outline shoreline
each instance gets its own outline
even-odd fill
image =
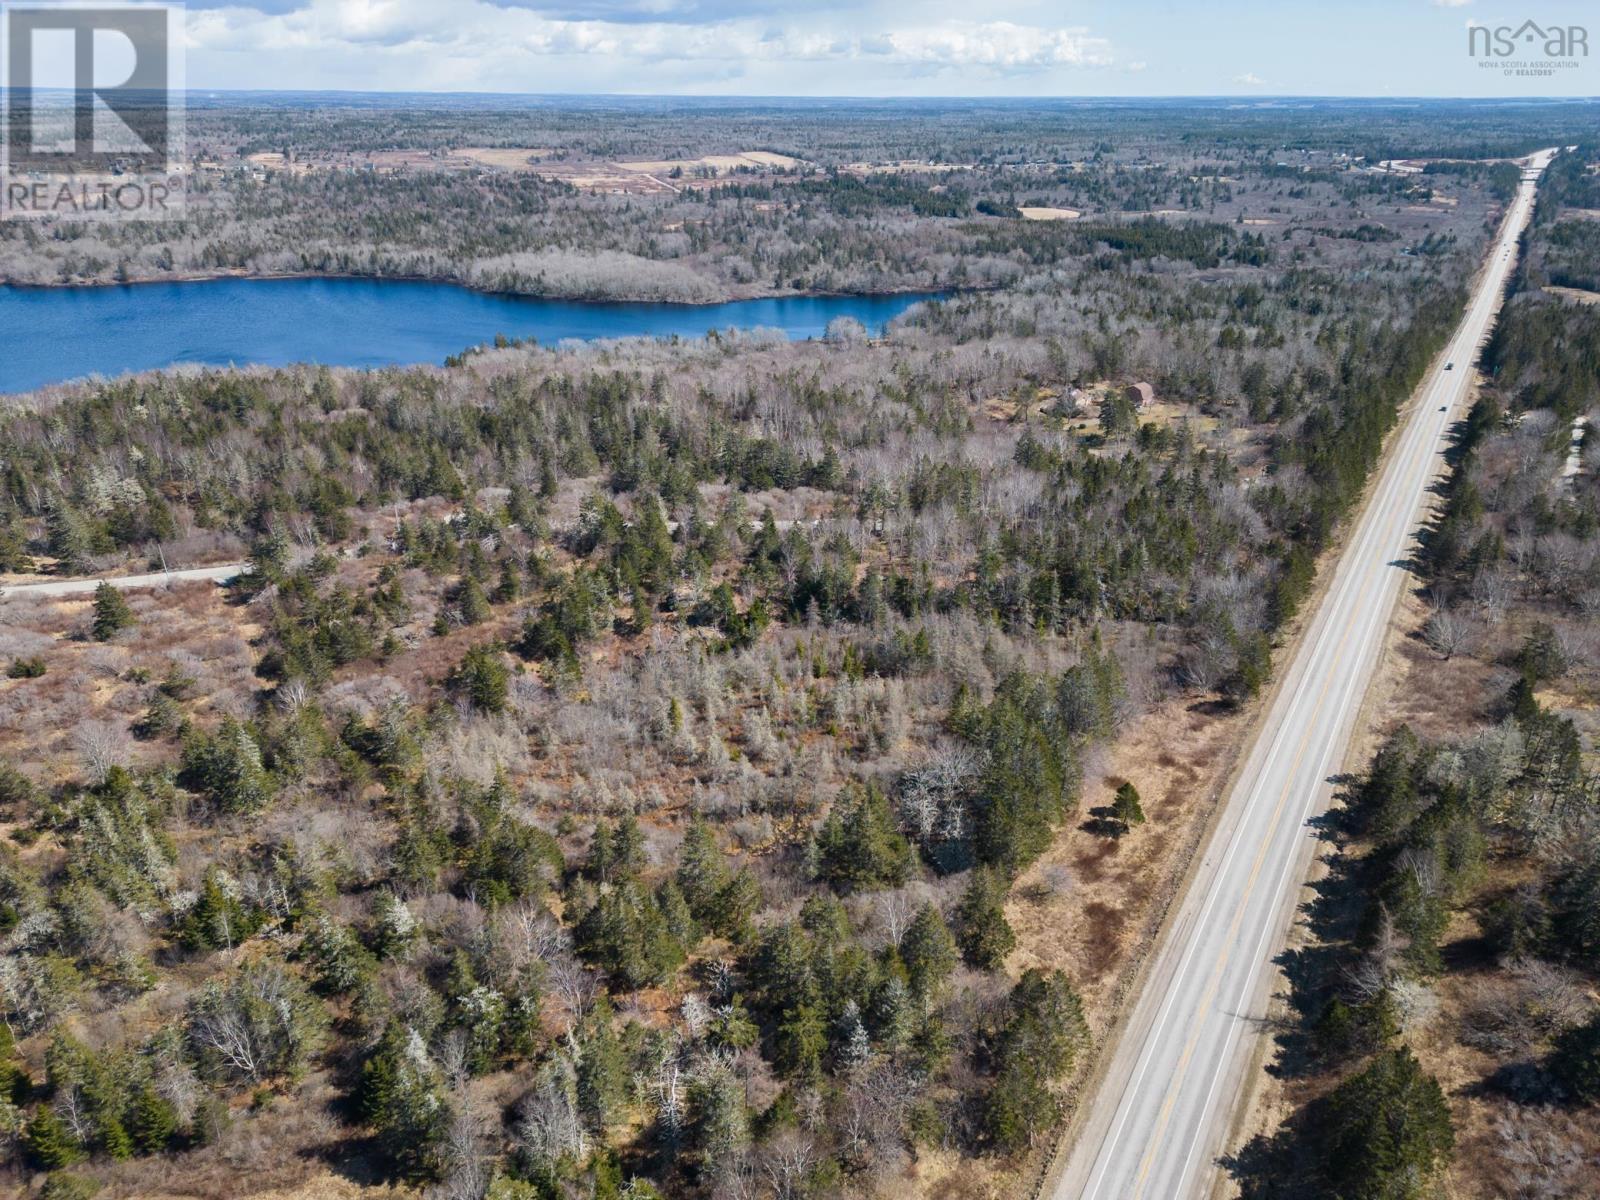
[[[279,308],[284,292],[205,292],[200,285],[241,281],[248,284],[280,284],[291,300],[302,294],[294,289],[318,282],[368,285],[360,291],[303,292],[343,311],[386,309],[390,301],[409,310],[462,311],[459,327],[484,327],[447,344],[439,338],[406,350],[355,355],[341,353],[315,341],[292,337],[280,348],[265,344],[232,352],[169,348],[166,354],[123,353],[96,366],[81,363],[74,374],[23,362],[0,383],[0,397],[10,400],[96,379],[113,380],[196,366],[237,370],[317,365],[358,370],[449,366],[455,361],[499,344],[488,328],[529,328],[534,343],[550,348],[568,340],[701,339],[736,330],[774,329],[792,341],[821,338],[830,317],[857,317],[872,336],[919,304],[950,299],[956,292],[911,290],[874,293],[802,293],[698,303],[662,300],[585,300],[485,290],[439,279],[299,273],[266,276],[226,272],[180,278],[108,284],[31,284],[0,281],[0,307],[10,296],[14,327],[25,332],[33,304],[45,311],[34,330],[51,327],[50,312],[93,313],[98,304],[121,308],[140,303],[133,289],[159,283],[197,285],[194,291],[147,292],[157,303],[182,312],[204,312],[209,301],[262,310]],[[426,286],[427,291],[393,292],[382,289],[406,283]],[[510,344],[526,344],[530,337],[508,337]]]
[[[231,281],[257,282],[309,281],[431,284],[457,288],[483,296],[527,301],[603,305],[660,305],[701,309],[742,302],[856,298],[866,300],[923,294],[932,300],[998,289],[994,287],[931,287],[909,286],[861,292],[829,290],[781,291],[750,290],[730,292],[714,300],[676,300],[635,296],[597,296],[544,292],[525,292],[488,288],[445,276],[401,274],[366,274],[308,271],[262,273],[253,271],[220,269],[215,271],[177,272],[162,276],[145,276],[123,280],[92,279],[69,282],[37,282],[14,279],[0,273],[0,291],[84,291],[167,284],[200,284]]]

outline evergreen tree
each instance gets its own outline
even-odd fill
[[[180,939],[185,948],[192,950],[230,949],[246,940],[260,927],[262,917],[259,911],[246,908],[240,899],[238,886],[215,866],[207,870],[198,899],[185,916],[180,927]]]
[[[14,1036],[8,1023],[0,1022],[0,1104],[8,1102],[16,1107],[25,1103],[32,1088],[32,1081],[26,1067],[17,1057]]]
[[[132,1139],[121,1121],[113,1117],[106,1121],[100,1133],[100,1144],[105,1153],[114,1160],[125,1160],[133,1157],[135,1147]]]
[[[398,1021],[389,1024],[378,1046],[363,1065],[358,1101],[363,1118],[375,1128],[380,1145],[406,1176],[419,1181],[436,1177],[443,1164],[442,1153],[448,1118],[442,1079],[419,1034]]]
[[[185,786],[205,794],[220,811],[234,815],[249,814],[260,810],[270,801],[273,791],[272,780],[263,765],[260,745],[248,729],[232,717],[226,717],[213,738],[195,731],[184,744],[181,780]]]
[[[534,518],[535,512],[533,498],[526,484],[519,479],[511,483],[504,513],[504,517],[507,524],[514,527],[526,527]]]
[[[703,933],[675,881],[669,878],[657,890],[656,899],[668,929],[676,941],[686,949],[691,950],[701,942]]]
[[[58,496],[49,503],[46,512],[47,545],[51,555],[55,557],[61,570],[74,574],[84,573],[89,567],[88,560],[93,550],[91,535],[81,515],[63,498]]]
[[[914,1030],[914,1016],[909,988],[899,974],[892,974],[879,988],[874,999],[871,1015],[872,1028],[876,1038],[884,1047],[892,1052],[900,1049],[908,1043]]]
[[[964,957],[970,965],[983,970],[998,970],[1016,943],[1015,934],[1005,915],[1004,906],[1007,891],[1003,876],[993,869],[981,866],[974,870],[958,911],[959,942]]]
[[[272,527],[252,544],[248,570],[240,584],[249,592],[259,591],[268,585],[282,581],[288,569],[290,545],[287,537],[280,528]]]
[[[164,1150],[178,1130],[177,1115],[171,1104],[159,1095],[153,1087],[147,1084],[137,1093],[129,1116],[128,1129],[140,1152],[149,1155]]]
[[[808,1001],[790,1007],[784,1014],[774,1035],[774,1064],[781,1073],[800,1079],[814,1079],[821,1074],[822,1059],[828,1044],[826,1020],[820,1006]]]
[[[492,611],[488,598],[481,584],[475,576],[468,574],[463,581],[458,592],[458,604],[462,623],[469,626],[479,624],[490,616]]]
[[[1108,439],[1114,438],[1133,431],[1137,424],[1137,411],[1133,404],[1121,389],[1113,388],[1105,396],[1101,405],[1099,420],[1102,435]]]
[[[499,577],[494,596],[495,601],[499,603],[508,603],[517,599],[521,592],[521,581],[516,564],[511,558],[502,560]]]
[[[1029,1144],[1039,1130],[1050,1127],[1060,1116],[1060,1103],[1051,1085],[1070,1070],[1088,1035],[1081,1002],[1061,972],[1046,973],[1030,968],[1016,985],[1010,998],[1006,1023],[997,1036],[994,1054],[996,1074],[985,1105],[985,1127],[992,1142],[1003,1151],[1014,1152]]]
[[[865,1064],[871,1056],[872,1048],[870,1038],[856,1001],[852,999],[847,1001],[838,1023],[837,1036],[839,1061],[846,1070],[854,1070]]]
[[[607,971],[618,984],[633,990],[663,983],[684,960],[684,947],[674,938],[656,898],[635,881],[627,880],[603,889],[593,908],[581,919],[575,933],[579,950],[590,962]]]
[[[618,821],[611,833],[611,856],[616,871],[624,877],[635,877],[643,870],[647,862],[647,855],[644,836],[637,819],[630,814]]]
[[[1114,730],[1117,707],[1124,697],[1125,688],[1120,667],[1113,654],[1103,649],[1097,629],[1081,661],[1065,672],[1057,688],[1057,702],[1063,725],[1071,732],[1085,737],[1108,738]]]
[[[1345,1081],[1328,1096],[1315,1121],[1315,1135],[1321,1147],[1321,1165],[1339,1196],[1354,1200],[1408,1200],[1428,1194],[1434,1172],[1450,1158],[1455,1144],[1449,1106],[1436,1080],[1424,1073],[1408,1046],[1380,1052],[1363,1071]]]
[[[24,1140],[28,1156],[35,1165],[44,1170],[55,1170],[73,1165],[85,1157],[83,1147],[71,1134],[64,1123],[51,1107],[45,1106],[38,1111],[28,1125]]]
[[[499,1064],[507,1047],[509,1010],[505,996],[494,988],[481,983],[455,997],[454,1013],[457,1024],[465,1032],[468,1070],[474,1076],[486,1075]]]
[[[677,885],[696,920],[716,934],[737,941],[746,940],[753,931],[753,918],[761,903],[759,886],[748,870],[731,871],[710,827],[702,820],[696,820],[687,832],[680,854],[676,878]]]
[[[613,826],[602,824],[596,826],[585,867],[586,873],[599,884],[636,878],[644,866],[646,859],[643,836],[636,819],[628,815]]]
[[[1337,996],[1330,1000],[1312,1030],[1317,1053],[1327,1061],[1337,1062],[1359,1054],[1371,1053],[1386,1046],[1400,1035],[1401,1029],[1400,1014],[1392,990],[1385,986],[1376,995],[1361,1003],[1352,1005]]]
[[[1569,1095],[1582,1104],[1592,1104],[1600,1100],[1600,1012],[1581,1024],[1563,1031],[1556,1039],[1550,1062],[1551,1072]]]
[[[1144,823],[1145,819],[1140,796],[1135,786],[1130,782],[1125,781],[1117,788],[1111,808],[1111,817],[1124,831]]]
[[[352,993],[376,974],[377,961],[350,929],[325,913],[319,913],[304,922],[305,934],[297,955],[309,965],[309,974],[320,991],[333,995]]]
[[[925,999],[934,995],[955,967],[957,959],[956,945],[943,917],[935,906],[928,904],[923,907],[907,929],[900,943],[900,954],[906,968],[909,983],[916,994]]]
[[[16,524],[12,514],[0,511],[0,571],[14,573],[29,573],[35,569],[35,564],[27,549],[27,540]]]
[[[591,1200],[622,1200],[622,1170],[615,1156],[608,1148],[597,1149],[591,1159],[590,1172],[592,1179],[592,1193]]]
[[[374,903],[373,949],[380,958],[397,960],[406,958],[417,941],[420,933],[416,918],[404,901],[391,892],[383,892]]]
[[[754,1047],[760,1041],[760,1029],[751,1018],[741,998],[736,995],[729,1004],[715,1011],[707,1030],[708,1041],[715,1046],[737,1051]]]
[[[974,803],[974,842],[978,860],[1015,875],[1030,863],[1049,845],[1057,824],[1065,817],[1078,782],[1078,768],[1068,740],[1051,724],[1052,696],[1039,682],[1019,675],[1005,679],[993,703],[985,710],[962,709],[953,714],[953,723],[982,747],[986,763]]]
[[[134,615],[120,591],[103,580],[97,587],[94,597],[91,629],[94,639],[101,642],[108,641],[118,633],[134,625]]]
[[[713,931],[736,942],[747,942],[754,936],[756,915],[763,903],[761,889],[749,868],[740,868],[716,894],[710,911],[706,919]]]
[[[840,802],[819,831],[816,840],[819,873],[824,880],[841,893],[875,887],[899,887],[909,876],[914,862],[913,849],[897,828],[887,800],[875,785],[869,784]]]
[[[749,962],[749,978],[759,996],[761,1006],[773,1012],[782,1012],[795,1005],[816,1000],[817,984],[813,969],[815,958],[814,946],[802,928],[793,922],[783,922],[768,927]]]
[[[626,1099],[631,1076],[626,1053],[613,1027],[611,1005],[602,999],[588,1017],[586,1034],[581,1043],[576,1070],[576,1082],[579,1107],[594,1129],[603,1130],[614,1118]]]
[[[510,675],[499,648],[493,644],[471,648],[447,679],[447,687],[452,693],[465,699],[477,710],[493,714],[503,712],[508,699]]]
[[[731,876],[723,854],[708,823],[696,817],[686,832],[679,856],[676,878],[679,889],[697,918],[708,921],[717,896]]]
[[[750,1141],[749,1118],[745,1103],[744,1087],[728,1066],[713,1061],[697,1073],[690,1083],[688,1094],[690,1142],[702,1173],[709,1174],[738,1154]]]
[[[1421,747],[1417,738],[1408,726],[1403,725],[1388,737],[1374,756],[1369,772],[1352,797],[1351,806],[1368,835],[1380,844],[1389,845],[1401,839],[1429,801],[1419,794],[1416,784]]]

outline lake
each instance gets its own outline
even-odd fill
[[[110,376],[180,364],[226,365],[311,363],[366,368],[441,361],[468,347],[492,341],[499,334],[544,343],[634,336],[699,338],[712,330],[773,328],[793,339],[819,337],[834,317],[853,317],[874,333],[927,295],[801,297],[736,301],[712,305],[580,302],[484,294],[444,283],[297,277],[293,279],[233,279],[98,287],[42,288],[0,286],[0,392],[20,392],[92,374]]]

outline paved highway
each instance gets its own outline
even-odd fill
[[[1166,934],[1096,1092],[1087,1097],[1072,1152],[1052,1194],[1059,1200],[1169,1200],[1210,1195],[1222,1181],[1216,1163],[1254,1080],[1249,1075],[1276,973],[1270,961],[1284,943],[1316,845],[1306,823],[1330,801],[1329,776],[1340,769],[1406,573],[1402,565],[1421,520],[1426,488],[1440,469],[1450,423],[1462,416],[1479,347],[1491,328],[1522,232],[1531,214],[1536,181],[1554,152],[1535,154],[1482,271],[1462,323],[1399,426],[1376,484],[1293,657]]]

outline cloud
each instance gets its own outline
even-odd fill
[[[983,23],[951,22],[938,26],[890,32],[887,36],[894,55],[907,62],[994,66],[1010,70],[1053,66],[1107,66],[1111,64],[1110,44],[1080,28],[1044,29],[1000,21]]]
[[[1464,7],[1470,4],[1473,0],[1432,0],[1433,6],[1445,8],[1457,8]]]
[[[730,20],[778,16],[794,10],[793,0],[565,0],[485,0],[496,7],[528,10],[552,19],[576,21],[603,21],[613,23],[664,23],[707,24]],[[808,5],[808,11],[839,7],[848,0],[821,0]]]
[[[1232,80],[1234,84],[1245,86],[1256,87],[1264,86],[1266,81],[1261,78],[1252,72],[1248,72],[1234,76]]]
[[[208,74],[228,80],[226,86],[304,87],[317,71],[336,74],[342,88],[529,91],[631,91],[688,87],[722,89],[742,79],[750,91],[769,91],[781,79],[820,78],[816,64],[859,88],[853,64],[870,63],[873,88],[898,79],[946,73],[957,88],[979,80],[1115,65],[1110,42],[1081,27],[1048,27],[1003,20],[928,20],[924,12],[890,6],[864,10],[841,31],[842,21],[818,16],[832,0],[788,20],[768,19],[759,13],[777,7],[773,0],[608,0],[580,7],[606,16],[558,17],[533,0],[308,0],[282,11],[266,12],[267,0],[249,0],[252,6],[192,7],[187,20],[191,76],[202,87]],[[238,79],[222,63],[260,74],[282,65],[278,79]],[[712,18],[698,23],[687,18],[691,12]]]
[[[219,9],[245,9],[265,14],[280,15],[305,7],[306,0],[187,0],[186,9],[191,12]]]

